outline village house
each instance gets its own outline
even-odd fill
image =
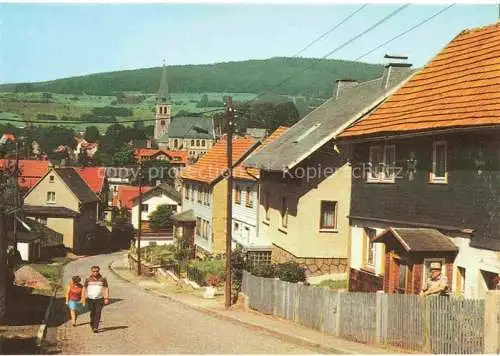
[[[233,169],[233,187],[232,210],[232,237],[233,243],[237,246],[241,246],[246,253],[248,259],[257,263],[266,261],[270,263],[271,242],[267,240],[265,235],[259,233],[259,200],[260,188],[259,177],[260,173],[258,169],[247,167],[243,162]],[[280,127],[264,140],[264,142],[251,154],[255,154],[269,143],[281,136],[289,128],[285,127]]]
[[[352,80],[338,80],[335,91],[330,99],[299,121],[278,138],[244,161],[245,165],[260,169],[260,219],[259,234],[272,243],[272,262],[279,263],[293,261],[304,267],[308,278],[321,278],[347,279],[348,265],[349,227],[348,215],[350,206],[351,171],[348,146],[339,145],[335,137],[351,123],[361,118],[378,105],[401,85],[411,73],[409,64],[397,62],[397,58],[388,56],[389,62],[381,77],[367,82],[359,82]]]
[[[488,289],[494,289],[496,275],[500,274],[500,113],[499,109],[500,81],[500,24],[462,31],[423,68],[377,109],[347,129],[338,138],[352,144],[352,167],[358,174],[352,174],[351,208],[349,215],[351,230],[350,263],[350,290],[361,291],[383,290],[389,293],[415,294],[420,292],[430,273],[430,264],[438,261],[452,293],[469,297],[483,297]]]
[[[22,208],[23,214],[62,234],[64,245],[77,253],[84,251],[87,247],[87,240],[90,234],[95,231],[98,215],[98,198],[73,167],[64,167],[62,168],[51,168],[28,192],[24,198],[24,204]]]
[[[150,214],[156,211],[159,206],[166,205],[170,207],[173,215],[181,212],[182,204],[181,194],[172,187],[163,183],[155,187],[146,191],[142,196],[142,200],[141,207],[139,207],[139,196],[137,195],[131,199],[131,214],[132,224],[135,230],[139,230],[139,212],[140,210],[141,230],[141,247],[153,244],[161,245],[173,243],[173,224],[156,231],[150,224]]]
[[[227,141],[225,136],[194,164],[189,166],[182,171],[181,176],[183,185],[182,194],[182,218],[174,216],[174,220],[184,224],[188,223],[187,218],[193,218],[196,225],[194,242],[199,256],[224,253],[226,244],[227,202],[227,179],[223,176],[227,169],[227,153],[226,149]],[[258,142],[252,138],[244,137],[234,137],[232,143],[232,158],[233,166],[237,165],[258,146]]]

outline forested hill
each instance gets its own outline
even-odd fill
[[[357,62],[338,60],[299,58],[285,58],[281,57],[262,60],[253,60],[234,62],[219,63],[208,65],[190,65],[168,66],[168,74],[169,91],[177,93],[197,93],[204,92],[237,93],[260,93],[270,91],[277,94],[298,95],[304,95],[318,97],[327,97],[331,95],[335,80],[343,78],[362,80],[374,79],[382,73],[384,66]],[[5,84],[0,86],[0,91],[39,92],[98,95],[112,95],[122,91],[136,91],[146,93],[157,93],[161,76],[161,67],[103,73],[60,79],[46,82],[15,84]],[[277,87],[278,82],[282,84]]]

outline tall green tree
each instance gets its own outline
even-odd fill
[[[120,166],[124,166],[135,165],[137,162],[135,155],[134,149],[131,147],[126,146],[122,146],[119,150],[117,150],[112,159],[113,165]]]
[[[171,217],[175,211],[175,207],[168,205],[159,205],[156,210],[152,212],[149,216],[151,228],[155,230],[158,230],[170,227],[172,224]]]
[[[85,132],[84,137],[87,142],[93,143],[97,142],[100,136],[100,134],[98,128],[95,126],[87,126],[85,130]]]

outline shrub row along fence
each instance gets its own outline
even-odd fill
[[[340,291],[286,282],[273,278],[256,277],[245,271],[243,275],[242,292],[248,296],[249,307],[263,313],[275,315],[323,332],[358,342],[391,346],[403,350],[429,353],[458,354],[475,354],[484,352],[484,329],[485,301],[481,299],[476,300],[441,297],[430,297],[424,298],[414,295],[375,293],[359,293]]]

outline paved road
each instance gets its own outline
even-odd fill
[[[314,352],[280,340],[264,332],[258,332],[239,325],[212,317],[145,291],[141,288],[117,278],[108,268],[109,263],[124,256],[115,254],[89,257],[71,263],[66,266],[64,276],[66,282],[74,275],[79,275],[84,279],[89,273],[91,265],[100,265],[102,274],[107,278],[110,285],[111,303],[104,308],[100,332],[96,334],[92,333],[88,324],[90,314],[86,313],[80,316],[77,327],[71,327],[70,323],[63,324],[58,332],[62,340],[62,352],[66,354],[90,353],[95,354],[172,354],[278,354],[295,353],[302,354]]]

